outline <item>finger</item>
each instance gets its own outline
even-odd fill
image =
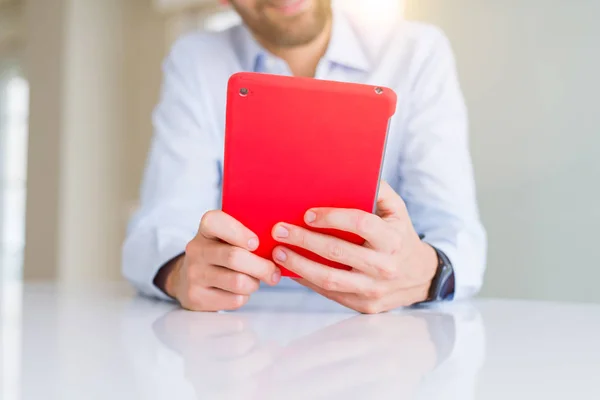
[[[305,279],[298,279],[297,282],[304,286],[309,288],[319,294],[328,299],[336,302],[352,310],[367,314],[374,314],[378,313],[374,310],[372,310],[373,312],[360,311],[359,309],[362,304],[359,295],[352,293],[346,293],[335,291],[326,290],[319,286]]]
[[[224,243],[219,243],[215,242],[204,249],[204,256],[207,262],[211,264],[227,268],[253,277],[271,285],[276,285],[281,280],[281,270],[271,261],[258,256],[257,255],[239,247],[232,246]]]
[[[245,295],[234,294],[220,289],[200,287],[196,289],[192,289],[186,298],[181,301],[182,308],[192,311],[202,311],[209,312],[233,310],[238,309],[247,303],[249,299],[249,296]]]
[[[400,289],[387,296],[366,296],[363,294],[351,294],[324,290],[324,289],[308,281],[298,278],[297,282],[311,289],[325,297],[342,305],[364,314],[376,314],[393,310],[397,308],[410,306],[423,301],[428,297],[428,289],[427,285],[405,289]]]
[[[390,218],[405,219],[408,215],[405,203],[402,199],[391,187],[387,182],[381,181],[378,193],[376,208],[376,214],[382,218]]]
[[[205,273],[205,278],[204,283],[209,286],[221,289],[235,294],[246,295],[250,295],[259,289],[260,281],[257,279],[248,275],[223,267],[214,265],[206,268]]]
[[[374,281],[366,275],[360,273],[333,268],[326,266],[308,259],[285,247],[279,246],[274,249],[273,254],[274,260],[279,263],[284,267],[294,272],[306,280],[326,290],[350,293],[360,293],[370,288]]]
[[[388,224],[376,215],[361,210],[353,209],[329,208],[315,208],[307,211],[304,216],[305,223],[311,227],[333,229],[349,232],[359,236],[366,240],[374,248],[380,250],[387,251],[393,247],[395,238],[394,232]]]
[[[232,245],[252,251],[256,250],[259,245],[259,241],[257,235],[247,228],[241,223],[234,218],[220,210],[210,211],[204,214],[200,223],[199,233],[207,239],[219,239]]]
[[[380,276],[387,259],[381,254],[371,249],[351,243],[335,237],[316,232],[311,231],[301,227],[283,223],[279,223],[274,227],[272,232],[273,238],[279,242],[303,248],[324,258],[354,268],[372,276]]]

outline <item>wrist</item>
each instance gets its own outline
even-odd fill
[[[435,277],[437,271],[438,265],[438,258],[436,250],[432,246],[425,242],[421,241],[421,250],[419,259],[421,260],[421,267],[425,274],[426,278],[426,282],[430,285]]]
[[[421,280],[423,288],[423,292],[420,299],[416,303],[427,302],[431,288],[434,283],[437,271],[438,261],[437,253],[433,247],[427,243],[420,240],[415,253],[416,259],[415,264],[414,264],[420,273]]]

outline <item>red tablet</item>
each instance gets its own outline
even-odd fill
[[[259,236],[260,244],[256,254],[272,260],[272,252],[277,243],[271,236],[272,227],[280,221],[307,227],[303,220],[304,213],[312,207],[330,207],[359,209],[370,212],[374,211],[389,122],[395,111],[396,95],[391,89],[364,85],[253,73],[237,73],[230,78],[228,88],[222,202],[223,211],[234,217]],[[347,268],[301,249],[294,249],[304,256],[332,267]],[[338,231],[325,232],[361,245],[365,241],[355,235]],[[292,272],[282,269],[282,275],[296,277]]]

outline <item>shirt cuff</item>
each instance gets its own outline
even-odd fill
[[[154,280],[160,269],[176,257],[184,253],[186,245],[192,239],[185,234],[178,231],[161,229],[146,233],[150,238],[141,238],[133,239],[137,243],[126,243],[126,249],[123,256],[123,271],[126,278],[141,294],[165,300],[174,300],[155,285]]]

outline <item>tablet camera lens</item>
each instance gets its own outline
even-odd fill
[[[383,89],[380,87],[376,87],[374,90],[376,94],[381,94],[383,93]]]
[[[248,95],[248,89],[246,88],[241,88],[239,92],[240,94],[240,96],[245,97]]]

